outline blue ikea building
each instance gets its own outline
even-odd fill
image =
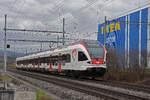
[[[100,24],[99,23],[98,30],[98,41],[104,44],[104,39],[106,48],[116,48],[118,52],[120,57],[124,57],[123,58],[125,62],[125,67],[132,67],[133,63],[133,60],[137,62],[141,66],[146,66],[150,68],[150,28],[150,7],[142,7],[144,8],[137,9],[126,14],[110,20],[106,21],[106,23]],[[133,56],[134,53],[137,56]]]

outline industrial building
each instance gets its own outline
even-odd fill
[[[109,51],[108,47],[109,48],[115,48],[117,51],[121,59],[122,58],[123,58],[125,67],[131,67],[136,63],[137,63],[141,66],[148,66],[146,67],[150,68],[150,6],[146,6],[141,8],[140,8],[129,12],[116,18],[110,20],[106,20],[105,23],[101,24],[98,25],[98,41],[102,43],[103,45],[105,42],[105,45]]]

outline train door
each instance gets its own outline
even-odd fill
[[[84,52],[82,51],[78,51],[78,60],[77,58],[78,62],[79,70],[84,70],[84,67],[80,67],[83,66],[87,65],[87,61],[88,59]]]
[[[78,54],[77,49],[73,49],[71,55],[71,59],[72,69],[75,70],[76,70],[78,66],[77,59],[78,58],[77,55],[78,55],[77,52]]]
[[[71,66],[72,66],[71,63],[71,54],[67,52],[66,54],[65,52],[62,56],[62,64],[61,62],[62,66],[62,69],[68,70],[72,69]]]

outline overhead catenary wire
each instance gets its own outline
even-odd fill
[[[52,41],[48,40],[31,40],[27,39],[29,40],[25,39],[7,39],[7,41],[12,41],[25,42],[34,42],[47,43],[53,42],[54,43],[58,43],[56,42],[62,43],[62,41],[54,41],[50,40]]]
[[[14,29],[8,28],[5,30],[12,31],[22,31],[26,32],[24,31],[33,32],[37,32],[50,33],[62,33],[64,32],[56,31],[44,30],[35,30],[23,29]],[[68,34],[67,32],[66,34]]]
[[[78,13],[80,13],[91,6],[92,5],[96,3],[96,1],[99,1],[97,0],[91,2],[86,6],[81,8]],[[75,16],[73,16],[78,19],[76,15],[76,17]],[[72,12],[75,13],[77,11]],[[65,20],[68,21],[70,19]],[[62,17],[63,19],[63,16]],[[60,18],[59,17],[59,19],[60,19]],[[57,22],[56,21],[56,23],[57,23]]]

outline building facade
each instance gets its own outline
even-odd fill
[[[120,57],[122,57],[125,62],[125,66],[130,67],[132,67],[133,63],[133,60],[141,66],[146,66],[150,68],[150,7],[142,7],[144,8],[137,9],[126,14],[113,19],[108,21],[107,19],[106,23],[100,24],[99,23],[98,30],[98,41],[102,43],[103,44],[105,43],[106,48],[116,48],[117,51]]]

